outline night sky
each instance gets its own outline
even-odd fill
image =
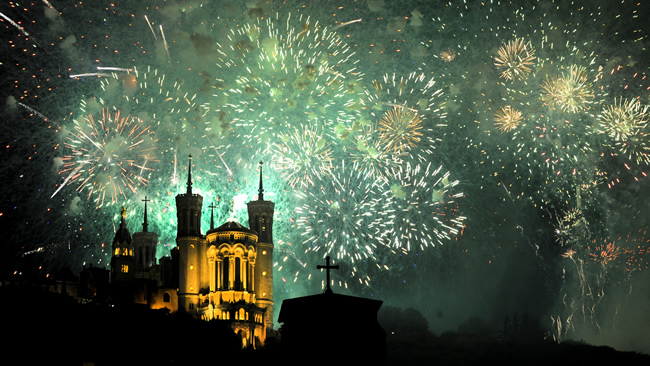
[[[0,207],[2,277],[46,280],[68,267],[75,272],[91,265],[107,268],[121,206],[125,205],[130,232],[141,231],[145,196],[148,201],[149,230],[159,233],[159,259],[175,247],[176,219],[174,197],[184,191],[190,154],[194,191],[204,196],[203,233],[209,229],[212,214],[217,226],[231,218],[247,225],[246,202],[256,198],[262,161],[265,198],[275,202],[275,301],[321,292],[325,275],[315,268],[328,256],[341,268],[332,272],[333,291],[379,299],[388,305],[417,308],[427,318],[431,331],[444,333],[476,315],[500,328],[505,317],[525,313],[539,319],[555,340],[573,339],[650,353],[648,200],[650,152],[650,86],[647,18],[650,6],[642,1],[507,1],[219,1],[91,1],[7,2],[0,4],[0,66],[2,193]]]

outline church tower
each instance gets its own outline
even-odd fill
[[[179,252],[179,288],[178,293],[179,309],[188,313],[195,312],[199,304],[199,293],[201,290],[201,263],[206,257],[200,254],[204,251],[203,239],[201,232],[201,216],[203,196],[192,193],[192,179],[191,175],[192,161],[190,154],[189,159],[187,186],[187,190],[185,194],[176,195],[177,222],[177,245]]]
[[[123,205],[120,211],[121,215],[121,222],[119,227],[115,234],[112,245],[111,272],[111,282],[116,283],[125,282],[133,280],[133,274],[135,270],[135,262],[133,250],[133,242],[132,237],[126,225],[126,210]]]
[[[149,201],[145,195],[144,203],[144,217],[142,225],[143,227],[142,232],[137,232],[133,234],[133,245],[135,261],[135,270],[141,272],[150,268],[156,264],[156,255],[158,236],[157,234],[148,230],[148,223],[147,202]]]
[[[260,171],[258,196],[257,199],[247,203],[248,208],[249,226],[251,230],[255,231],[258,235],[256,266],[254,282],[256,285],[256,306],[267,309],[267,315],[265,320],[267,332],[273,330],[273,252],[274,247],[273,240],[273,219],[275,203],[273,202],[264,200],[263,177],[263,164],[261,161],[259,167]]]

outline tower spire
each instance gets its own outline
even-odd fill
[[[142,226],[143,226],[143,232],[148,232],[148,219],[147,206],[147,202],[151,200],[148,200],[147,196],[145,196],[145,198],[143,201],[145,202],[144,209],[144,218]]]
[[[190,153],[189,158],[188,172],[187,187],[187,195],[192,195],[192,181],[191,174],[192,160],[192,156]]]
[[[214,229],[214,217],[213,212],[215,207],[216,207],[213,202],[209,207],[211,210],[211,217],[210,226],[210,230]]]
[[[260,176],[259,179],[258,201],[264,201],[264,198],[263,193],[264,191],[263,186],[263,182],[262,175],[263,171],[262,169],[263,163],[261,160],[259,163]]]

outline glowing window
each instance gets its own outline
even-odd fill
[[[128,273],[128,265],[122,265],[121,270],[122,273]]]
[[[191,269],[189,270],[191,270],[195,269],[194,268],[193,264],[192,266],[191,264],[189,268]]]
[[[115,251],[115,255],[118,256],[119,256],[120,252],[120,248],[116,248]]]

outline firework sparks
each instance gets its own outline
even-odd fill
[[[416,248],[423,250],[428,247],[442,245],[453,237],[459,235],[464,226],[465,218],[460,211],[459,201],[464,195],[455,188],[459,182],[450,180],[450,173],[443,171],[442,166],[435,167],[430,162],[426,165],[406,166],[400,174],[400,185],[392,187],[392,192],[396,198],[395,202],[397,206],[392,217],[393,224],[388,239],[387,245],[395,249],[403,249],[407,252]],[[432,217],[433,221],[426,221],[419,219],[424,216]]]
[[[606,106],[599,116],[600,128],[599,132],[607,135],[616,141],[624,141],[636,134],[638,130],[642,129],[647,125],[649,117],[648,110],[648,106],[642,105],[638,100],[624,99],[620,98],[611,105]]]
[[[293,17],[290,13],[285,20],[277,16],[240,27],[238,32],[229,36],[229,43],[238,45],[243,42],[245,46],[232,46],[235,52],[218,65],[236,76],[225,81],[228,86],[224,93],[229,100],[225,103],[227,109],[233,112],[233,124],[236,131],[260,152],[265,153],[269,146],[269,139],[292,127],[296,118],[305,119],[311,123],[318,123],[328,127],[328,136],[337,124],[347,124],[356,119],[359,113],[358,98],[361,94],[359,75],[355,59],[355,52],[334,32],[308,17],[301,15]]]
[[[454,50],[450,49],[445,49],[440,52],[440,58],[445,62],[449,62],[453,61],[456,57],[456,53]]]
[[[317,189],[312,189],[299,197],[304,203],[296,208],[296,224],[301,233],[305,257],[319,261],[326,256],[330,256],[344,266],[348,273],[340,277],[342,286],[352,285],[346,278],[356,278],[359,284],[368,285],[370,280],[365,271],[360,271],[360,267],[380,260],[377,251],[382,248],[383,233],[387,228],[392,200],[386,182],[367,180],[362,171],[354,166],[347,168],[343,165],[338,167],[331,177],[321,182]]]
[[[93,197],[97,206],[102,206],[107,198],[114,203],[121,196],[125,198],[127,192],[135,193],[138,187],[147,184],[149,173],[154,170],[151,166],[157,159],[155,153],[155,145],[156,141],[151,127],[138,118],[130,116],[123,116],[119,110],[113,113],[105,107],[101,114],[101,119],[97,119],[91,114],[86,116],[81,120],[76,120],[74,128],[64,145],[71,152],[62,158],[64,162],[63,169],[59,174],[66,175],[65,182],[76,183],[78,192],[88,191],[88,198]]]
[[[380,139],[385,141],[386,148],[397,152],[406,151],[417,146],[420,142],[422,135],[422,121],[416,110],[409,109],[407,105],[402,106],[397,106],[387,111],[379,122],[379,133]]]
[[[388,148],[385,140],[380,137],[376,123],[361,124],[356,131],[351,134],[352,143],[349,150],[349,158],[357,167],[365,171],[367,176],[373,179],[379,179],[386,180],[393,175],[401,162],[400,158],[405,154]]]
[[[494,57],[495,62],[494,64],[501,72],[499,76],[507,81],[522,80],[526,78],[530,72],[536,58],[535,55],[535,48],[529,43],[520,38],[515,38],[515,39],[504,44],[498,49],[498,55]]]
[[[317,126],[313,125],[305,126],[301,124],[298,128],[294,128],[290,132],[280,134],[278,137],[279,142],[275,143],[272,148],[272,160],[274,168],[282,173],[282,177],[290,186],[302,189],[306,189],[314,185],[314,182],[324,176],[330,175],[332,168],[332,151],[326,139],[322,137],[322,132]]]
[[[594,242],[594,248],[590,247],[590,251],[589,256],[592,261],[602,264],[603,266],[607,266],[611,262],[617,259],[622,255],[627,251],[612,242],[608,242],[610,243],[596,244]]]
[[[523,120],[522,112],[508,105],[503,107],[496,112],[494,120],[497,127],[501,132],[507,132],[515,130]]]
[[[559,76],[548,78],[543,82],[541,86],[543,90],[542,99],[549,107],[553,108],[558,107],[565,112],[576,113],[588,109],[590,104],[594,103],[594,95],[592,83],[589,81],[586,69],[580,66],[573,65],[569,67],[570,68]]]

